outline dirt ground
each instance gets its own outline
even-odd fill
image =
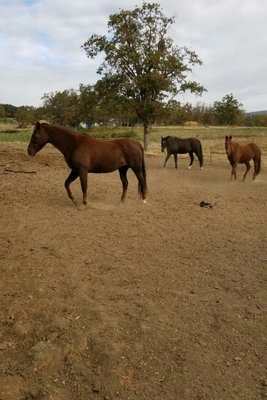
[[[0,272],[0,400],[144,400],[267,400],[266,277],[267,255],[267,172],[265,167],[253,184],[251,171],[245,183],[241,182],[243,166],[238,166],[238,181],[229,183],[230,167],[225,158],[207,164],[201,172],[196,162],[190,172],[187,168],[188,159],[180,160],[179,169],[175,171],[173,159],[162,169],[164,155],[146,156],[149,193],[146,205],[138,199],[136,178],[129,172],[129,189],[125,205],[120,205],[121,185],[118,173],[89,176],[89,205],[84,209],[75,208],[65,193],[64,184],[68,169],[60,153],[53,148],[45,148],[32,159],[26,153],[26,144],[8,144],[0,143],[0,219],[1,227]],[[75,196],[81,201],[81,192],[78,181],[72,185]],[[213,208],[203,208],[199,205],[202,200],[212,203]],[[37,173],[4,172],[6,163],[11,170]]]

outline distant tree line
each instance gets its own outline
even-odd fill
[[[11,118],[16,119],[19,127],[24,127],[35,122],[37,120],[46,120],[52,123],[68,126],[78,129],[82,127],[92,127],[94,124],[106,126],[110,125],[123,126],[134,126],[142,123],[128,103],[125,104],[112,96],[102,96],[98,89],[98,85],[85,85],[81,84],[78,90],[71,89],[43,94],[42,99],[43,103],[42,107],[24,106],[18,107],[8,104],[0,104],[0,116],[1,120]],[[189,125],[193,123],[206,126],[212,125],[247,126],[267,127],[267,112],[262,114],[252,113],[245,113],[242,108],[242,104],[237,101],[231,93],[223,97],[220,101],[216,101],[210,106],[200,103],[194,107],[191,103],[182,104],[174,99],[167,103],[159,104],[158,110],[151,124],[164,125]]]

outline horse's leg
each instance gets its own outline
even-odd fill
[[[82,190],[83,194],[83,204],[86,205],[87,203],[87,177],[88,173],[87,169],[83,168],[82,167],[79,171],[79,176]]]
[[[260,161],[255,159],[254,160],[254,167],[253,180],[255,180],[255,178],[258,174],[260,170]]]
[[[251,167],[250,163],[248,162],[246,162],[245,165],[246,165],[246,169],[245,173],[243,177],[243,181],[245,181],[246,176],[249,171]]]
[[[194,159],[193,151],[191,150],[189,153],[190,159],[190,163],[188,167],[188,169],[191,169]]]
[[[119,168],[120,179],[121,179],[123,191],[122,194],[121,199],[122,203],[125,199],[127,191],[128,185],[127,172],[129,167],[128,166],[124,166]]]
[[[166,167],[166,164],[171,155],[171,153],[167,153],[164,163],[163,167]]]
[[[232,176],[233,174],[235,181],[237,178],[236,171],[237,167],[237,163],[236,161],[233,165],[232,170]]]
[[[73,202],[75,205],[77,204],[74,198],[70,189],[70,185],[79,175],[78,171],[73,169],[70,173],[68,177],[65,182],[65,186],[68,196]]]
[[[138,188],[139,194],[142,199],[145,204],[146,202],[146,189],[147,191],[146,185],[146,181],[144,176],[142,172],[143,171],[137,171],[133,169],[133,171],[135,174],[138,180]]]
[[[202,147],[200,147],[195,153],[199,161],[200,168],[202,171],[203,167],[203,160]]]
[[[177,158],[177,153],[172,154],[174,155],[175,168],[177,169],[177,162],[178,156]]]
[[[236,180],[236,173],[237,163],[235,162],[230,162],[231,166],[232,166],[231,173],[230,181],[232,181],[233,175],[235,180]]]

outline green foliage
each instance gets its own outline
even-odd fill
[[[216,124],[215,123],[215,118],[214,113],[212,107],[204,105],[205,104],[198,104],[198,105],[192,108],[191,120],[198,122],[201,125],[207,126]]]
[[[243,112],[242,107],[243,105],[236,100],[233,95],[234,94],[228,94],[223,97],[222,101],[216,101],[213,106],[214,113],[215,119],[215,123],[219,124],[220,125],[234,125],[239,124],[243,117]]]
[[[15,114],[15,118],[18,123],[19,128],[25,127],[30,124],[33,124],[35,120],[35,111],[34,107],[26,106],[22,106],[17,109]]]
[[[1,104],[1,108],[2,107],[4,108],[4,112],[5,114],[2,118],[6,117],[7,118],[14,118],[15,116],[16,110],[17,112],[17,107],[9,104]]]
[[[80,122],[79,107],[79,96],[77,92],[73,89],[66,90],[60,92],[60,91],[53,93],[47,93],[42,97],[43,103],[50,121],[62,125],[74,127],[78,126]]]
[[[107,79],[98,80],[95,86],[95,90],[98,103],[98,107],[97,114],[98,120],[107,124],[111,120],[124,121],[128,121],[128,123],[134,124],[137,118],[132,105],[131,101],[118,94],[117,89],[118,81],[117,83],[116,77],[111,77]]]
[[[168,102],[165,107],[165,118],[163,118],[163,124],[168,125],[184,125],[186,121],[190,121],[192,118],[192,105],[188,103],[184,105],[182,105],[178,102],[175,100],[171,100],[173,101]]]
[[[267,111],[266,113],[256,114],[253,113],[245,116],[244,123],[244,125],[249,126],[267,127]]]
[[[5,107],[2,105],[0,105],[0,119],[2,119],[6,117]]]
[[[93,124],[97,119],[98,101],[96,93],[93,86],[80,84],[79,91],[79,115],[80,121],[81,121],[89,125]]]
[[[46,107],[39,107],[35,109],[35,114],[34,112],[35,117],[35,121],[42,120],[49,120],[48,109],[47,111]]]

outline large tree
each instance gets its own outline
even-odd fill
[[[149,136],[149,128],[154,119],[161,104],[166,97],[173,98],[179,93],[188,90],[200,94],[205,89],[195,81],[190,81],[189,76],[193,66],[202,63],[195,52],[185,47],[176,46],[168,33],[174,21],[174,17],[170,18],[166,17],[159,4],[144,2],[142,6],[131,10],[122,10],[116,14],[110,15],[108,22],[108,36],[92,35],[82,46],[89,58],[93,58],[103,51],[105,55],[104,60],[97,71],[108,89],[109,93],[114,93],[117,98],[118,94],[129,107],[134,109],[138,117],[142,121],[144,128],[144,146],[147,150]]]

